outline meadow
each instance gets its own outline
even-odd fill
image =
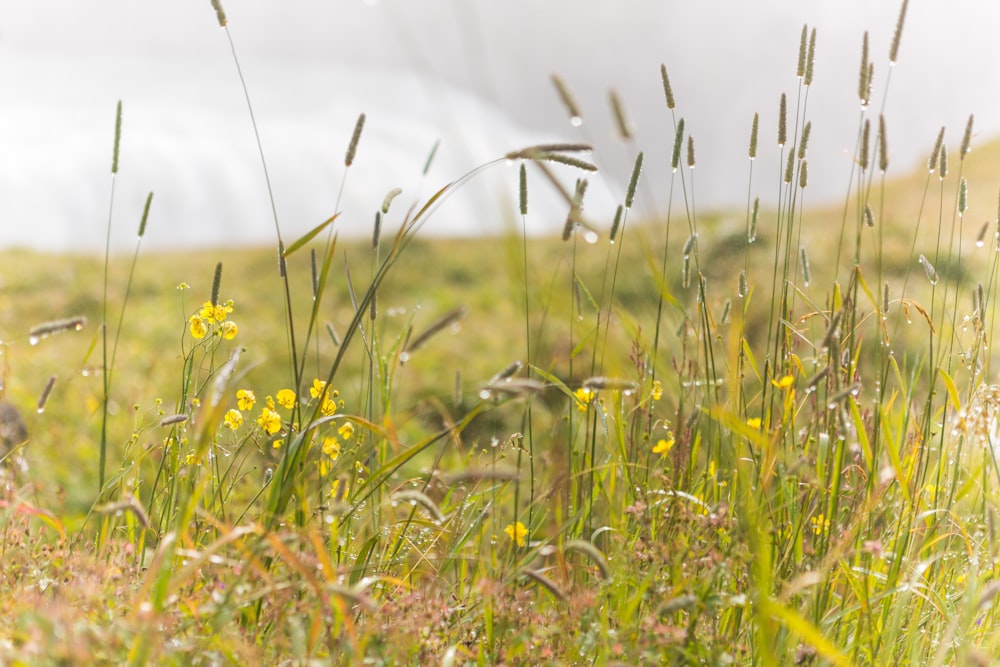
[[[789,53],[789,94],[747,122],[745,211],[696,211],[696,149],[663,66],[664,111],[673,121],[670,183],[644,181],[643,153],[620,122],[621,143],[636,156],[613,220],[590,219],[585,193],[602,157],[581,143],[514,147],[494,164],[513,163],[520,215],[500,239],[422,239],[420,229],[450,194],[491,164],[458,175],[423,202],[392,192],[372,206],[372,238],[340,240],[335,215],[300,238],[285,238],[276,215],[274,247],[145,253],[140,249],[147,213],[136,219],[139,241],[134,255],[74,256],[2,250],[2,398],[21,411],[28,438],[6,436],[0,507],[0,654],[5,664],[515,665],[520,664],[991,664],[1000,647],[997,575],[999,386],[991,384],[1000,245],[996,142],[973,146],[974,124],[927,139],[927,160],[902,179],[887,179],[892,125],[877,106],[892,90],[873,91],[873,68],[894,64],[904,27],[905,1],[887,59],[863,51],[859,68],[857,145],[842,206],[806,207],[815,32],[804,26],[798,55]],[[562,238],[529,238],[532,191],[560,191],[568,212]],[[344,188],[364,140],[363,115],[344,154]],[[779,153],[781,174],[759,174],[753,164],[763,151]],[[580,115],[570,91],[555,78],[569,120]],[[118,170],[121,106],[114,125],[113,180]],[[222,6],[213,0],[223,37],[229,36]],[[759,204],[763,190],[777,193],[777,207]]]

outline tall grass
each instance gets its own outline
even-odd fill
[[[611,97],[623,144],[636,156],[613,220],[597,220],[586,211],[587,178],[603,160],[591,151],[583,114],[565,81],[553,79],[579,141],[517,149],[444,185],[426,200],[409,201],[395,188],[372,206],[374,234],[362,247],[337,240],[337,213],[287,244],[275,213],[276,255],[267,278],[220,261],[177,287],[173,379],[123,426],[112,379],[118,341],[129,332],[128,295],[144,269],[137,250],[118,296],[108,253],[101,306],[102,378],[97,496],[86,524],[43,508],[32,488],[9,485],[2,504],[2,572],[18,595],[0,629],[0,653],[12,661],[360,664],[987,664],[1000,639],[996,613],[997,429],[1000,389],[989,383],[1000,245],[1000,216],[981,231],[964,226],[971,190],[963,172],[973,133],[971,117],[950,174],[943,134],[932,147],[921,201],[902,244],[888,203],[889,117],[872,109],[874,60],[864,36],[858,88],[858,139],[839,225],[809,223],[809,105],[818,35],[806,26],[800,35],[794,95],[782,95],[775,114],[756,114],[750,124],[745,219],[736,241],[718,236],[719,220],[696,209],[694,130],[711,131],[688,118],[663,66],[661,80],[673,128],[670,183],[647,186],[622,99]],[[474,257],[438,256],[417,237],[425,221],[467,180],[504,161],[516,164],[520,222],[507,239],[508,286],[482,266],[494,248]],[[470,301],[458,304],[401,287],[431,258],[441,266],[469,261]],[[539,188],[556,188],[568,206],[562,241],[529,239],[529,194]],[[246,307],[234,295],[252,273],[280,313]],[[362,113],[346,149],[342,194],[351,164],[364,153]],[[251,90],[243,85],[266,179],[266,129],[255,124]],[[776,153],[781,171],[770,177],[754,171],[756,157]],[[241,78],[238,53],[220,2],[212,0]],[[281,363],[259,365],[263,346],[278,349],[285,340]],[[906,10],[904,2],[888,58],[895,64]],[[263,344],[253,334],[277,319],[280,332]],[[122,309],[113,340],[108,339],[108,311]]]

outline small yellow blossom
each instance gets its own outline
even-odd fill
[[[661,400],[663,392],[663,388],[662,383],[658,380],[654,380],[652,385],[651,396],[652,400],[657,401]]]
[[[189,329],[192,336],[197,339],[201,339],[207,334],[208,330],[206,322],[200,317],[193,314],[189,320]]]
[[[526,542],[525,539],[527,537],[528,531],[524,524],[519,521],[518,522],[510,524],[503,530],[513,542],[514,541],[518,547],[524,547]]]
[[[347,483],[342,483],[340,479],[336,479],[331,483],[330,490],[330,496],[336,500],[339,501],[346,497],[349,488]]]
[[[812,530],[815,535],[823,535],[827,533],[830,527],[830,520],[822,514],[820,514],[811,518],[810,522],[812,526]]]
[[[324,396],[323,402],[321,408],[321,413],[325,416],[330,416],[336,413],[337,408],[337,404],[335,400],[333,400],[327,396]]]
[[[338,433],[342,439],[346,440],[350,440],[354,432],[354,425],[350,422],[346,422],[338,428]]]
[[[239,389],[236,394],[238,406],[241,411],[248,411],[252,410],[256,402],[256,399],[253,391],[246,389]]]
[[[233,312],[233,302],[230,300],[222,304],[214,304],[209,301],[204,303],[199,313],[200,317],[207,320],[214,320],[218,322],[223,322],[226,318],[228,313]]]
[[[268,435],[273,435],[281,429],[282,421],[280,415],[271,408],[264,407],[257,419],[257,422]]]
[[[322,381],[317,378],[313,380],[312,385],[309,390],[310,395],[313,399],[317,398],[322,395],[325,390],[326,386],[326,382]]]
[[[936,500],[938,488],[936,485],[928,485],[924,487],[924,492],[926,499],[929,504],[933,504]]]
[[[326,437],[323,439],[322,448],[323,454],[330,458],[331,460],[335,460],[339,457],[341,449],[339,441],[333,437]]]
[[[284,439],[277,439],[273,441],[272,445],[273,449],[277,450],[281,449],[284,443]]]
[[[224,425],[230,429],[235,431],[242,425],[243,419],[241,412],[235,409],[229,409],[224,416]]]
[[[588,387],[581,387],[574,392],[574,394],[578,402],[577,407],[582,412],[586,412],[590,403],[593,399],[596,393],[595,391]]]
[[[791,375],[786,375],[776,380],[772,380],[772,384],[776,387],[780,389],[787,389],[791,387],[794,383],[794,377]]]
[[[290,389],[285,388],[278,391],[276,397],[277,403],[281,406],[287,409],[291,409],[295,405],[296,397],[295,392]]]
[[[328,459],[322,458],[318,461],[319,475],[323,477],[327,476],[329,472],[330,466]]]
[[[761,426],[762,426],[762,422],[761,418],[756,417],[752,418],[748,418],[746,422],[749,427],[756,430],[760,430]]]
[[[221,324],[221,333],[224,339],[230,340],[234,338],[238,335],[239,329],[235,322],[228,320]]]
[[[177,285],[177,290],[179,291],[183,291],[189,289],[190,287],[186,282],[182,282]]]
[[[676,443],[673,438],[668,439],[660,439],[657,444],[653,447],[652,452],[655,454],[660,454],[662,458],[666,458]]]
[[[269,395],[265,397],[265,404],[268,409],[274,411],[276,407],[276,405],[273,397]]]
[[[196,466],[201,465],[202,461],[201,457],[196,456],[194,453],[188,453],[185,457],[184,461],[184,465],[192,465]]]

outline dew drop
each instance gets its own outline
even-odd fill
[[[41,340],[39,336],[38,336],[33,335],[29,337],[29,343],[32,347],[33,346],[37,345],[40,341]]]
[[[598,241],[599,237],[597,233],[592,230],[588,230],[584,235],[584,239],[586,243],[593,245]]]
[[[572,116],[570,119],[570,124],[574,127],[579,127],[583,124],[583,119],[579,116]]]

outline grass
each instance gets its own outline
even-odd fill
[[[776,176],[747,171],[748,210],[720,215],[697,210],[696,155],[664,68],[676,169],[666,188],[643,181],[639,148],[622,139],[638,157],[610,244],[609,222],[588,219],[585,179],[601,157],[566,144],[512,152],[507,158],[522,164],[522,217],[531,221],[531,192],[553,186],[565,192],[568,215],[564,239],[526,239],[517,220],[501,240],[422,240],[420,224],[472,171],[424,202],[374,202],[384,222],[374,240],[343,242],[332,219],[298,241],[277,236],[275,248],[150,254],[103,259],[4,251],[3,396],[24,413],[31,440],[10,452],[3,470],[0,653],[10,664],[989,664],[998,647],[996,419],[1000,390],[991,383],[999,223],[988,204],[1000,143],[966,149],[952,137],[909,177],[886,180],[879,114],[866,106],[861,115],[855,164],[843,207],[807,208],[809,152],[803,148],[812,64],[804,29],[796,94],[786,98],[783,145],[761,135],[750,152],[777,151],[785,168]],[[29,343],[31,325],[84,315],[88,325]],[[654,198],[669,197],[667,219],[641,215]],[[762,191],[777,192],[778,207],[752,212]],[[364,145],[360,122],[344,170]],[[33,408],[53,375],[57,378],[41,412]],[[863,66],[859,97],[872,96]]]

